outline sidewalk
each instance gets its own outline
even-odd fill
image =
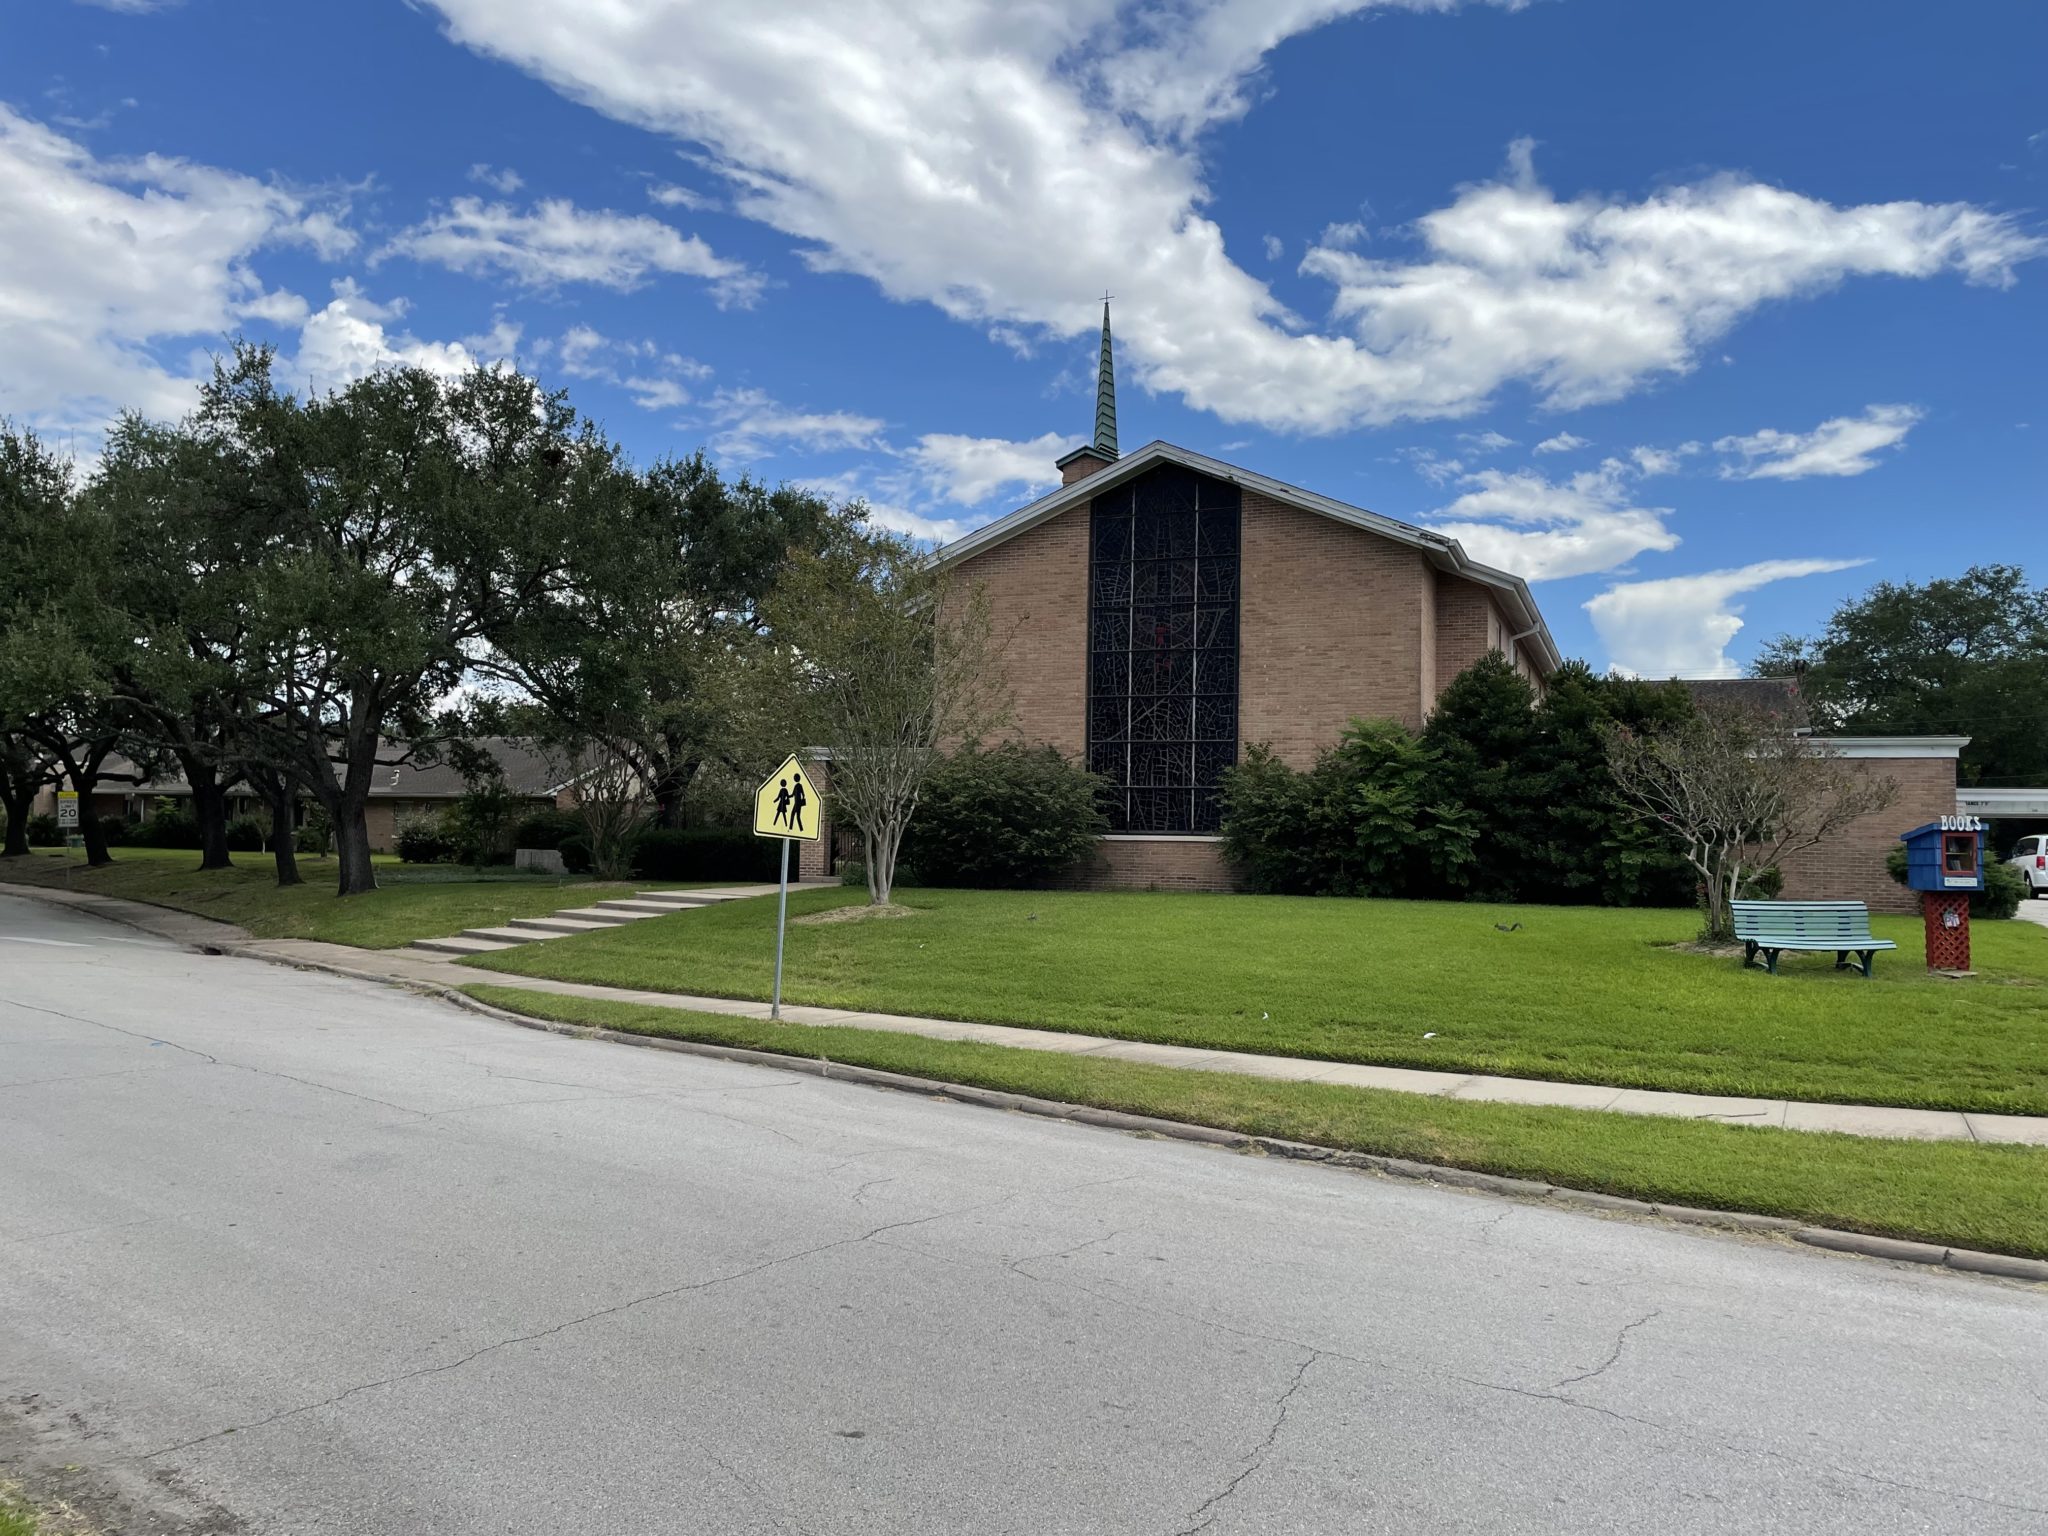
[[[785,1005],[782,1019],[791,1024],[854,1027],[1188,1069],[1414,1093],[1457,1099],[1590,1109],[1893,1139],[1952,1140],[2048,1146],[2048,1117],[1727,1097],[1353,1064],[1202,1049],[1019,1027]],[[253,939],[238,927],[174,911],[96,895],[0,883],[0,893],[70,906],[194,947],[392,984],[448,990],[479,984],[646,1006],[766,1019],[770,1006],[762,1002],[611,988],[475,970],[419,950],[367,950],[315,941]]]

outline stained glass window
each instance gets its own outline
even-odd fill
[[[1089,766],[1109,780],[1113,832],[1212,833],[1218,829],[1217,780],[1235,760],[1237,738],[1240,499],[1237,487],[1176,466],[1162,466],[1093,501],[1090,609]]]

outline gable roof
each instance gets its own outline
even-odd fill
[[[1546,675],[1560,666],[1562,658],[1525,580],[1470,559],[1456,540],[1156,439],[1099,471],[1051,493],[945,546],[939,553],[940,564],[950,566],[992,548],[1160,464],[1177,465],[1308,512],[1323,516],[1421,551],[1435,568],[1493,590],[1514,629],[1516,642],[1529,644]]]

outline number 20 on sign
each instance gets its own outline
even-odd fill
[[[822,822],[822,797],[799,758],[792,753],[757,789],[754,804],[753,833],[758,836],[782,840],[774,978],[770,1019],[779,1020],[782,982],[791,843],[818,841]]]

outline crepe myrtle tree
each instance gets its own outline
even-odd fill
[[[1660,824],[1676,836],[1700,882],[1706,939],[1714,943],[1734,940],[1732,903],[1754,879],[1780,867],[1790,856],[1831,839],[1853,821],[1886,808],[1898,794],[1896,780],[1857,772],[1833,749],[1801,728],[1797,714],[1725,701],[1702,702],[1690,718],[1640,732],[1617,726],[1607,736],[1609,761],[1620,796],[1638,817]]]
[[[774,665],[783,675],[774,695],[786,703],[787,729],[800,741],[821,746],[830,753],[832,819],[853,825],[860,834],[870,904],[887,904],[891,899],[898,855],[924,786],[944,747],[976,741],[1008,722],[1010,707],[986,595],[955,580],[933,557],[897,535],[849,522],[823,551],[793,554],[766,602]]]

